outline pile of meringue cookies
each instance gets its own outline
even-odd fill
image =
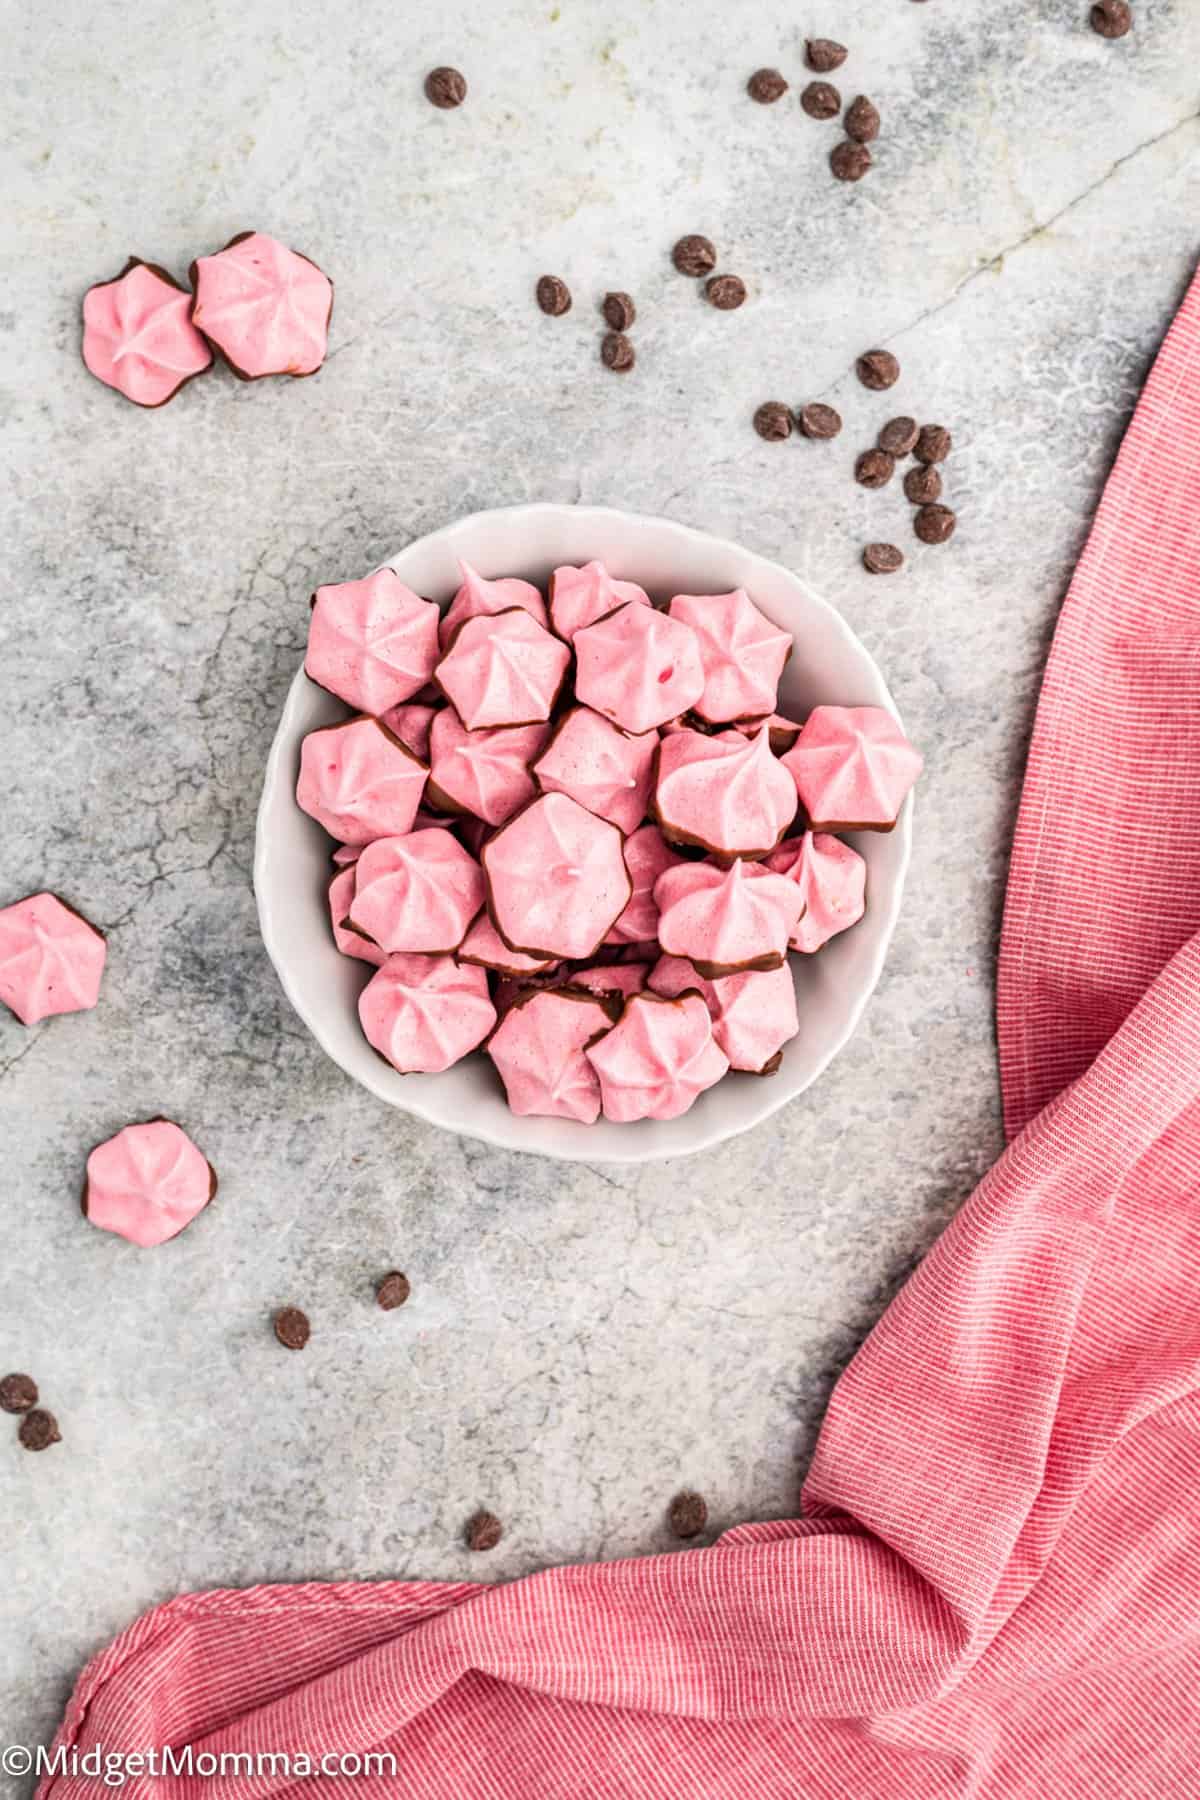
[[[731,1070],[772,1074],[799,1025],[788,950],[807,956],[864,915],[866,863],[836,832],[891,829],[923,762],[886,709],[818,705],[802,725],[777,714],[777,685],[793,645],[744,592],[675,596],[664,609],[596,561],[554,570],[547,595],[523,578],[485,579],[469,566],[445,616],[385,567],[363,580],[320,587],[313,598],[305,672],[355,711],[350,719],[309,733],[302,743],[297,803],[336,840],[328,902],[334,941],[341,952],[376,967],[359,998],[360,1023],[370,1045],[399,1073],[440,1073],[482,1046],[496,1067],[513,1112],[588,1122],[674,1119]]]

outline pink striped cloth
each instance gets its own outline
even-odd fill
[[[1200,1792],[1200,722],[1200,281],[1175,322],[1131,425],[1062,615],[1042,697],[1014,851],[1001,969],[998,1023],[1012,1144],[881,1321],[834,1391],[797,1521],[738,1527],[709,1550],[544,1573],[505,1587],[408,1583],[281,1587],[183,1596],[143,1618],[92,1663],[80,1681],[57,1742],[78,1753],[190,1744],[196,1756],[294,1750],[314,1758],[383,1750],[397,1756],[395,1778],[226,1773],[221,1796],[319,1792],[445,1800],[546,1800],[968,1797],[972,1800],[1183,1800]],[[87,1776],[60,1773],[42,1783],[55,1800],[96,1794]],[[194,1783],[130,1781],[126,1793],[196,1794]]]

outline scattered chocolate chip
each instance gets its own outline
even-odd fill
[[[945,427],[938,425],[925,425],[921,430],[916,443],[914,452],[918,461],[928,464],[944,461],[949,454],[952,447],[951,433]]]
[[[311,1329],[309,1320],[303,1311],[294,1307],[285,1307],[275,1314],[273,1322],[274,1333],[280,1344],[289,1350],[298,1351],[303,1349],[309,1340]]]
[[[632,342],[623,332],[611,331],[604,336],[601,346],[601,359],[606,367],[616,372],[626,372],[634,367],[637,356]]]
[[[778,100],[787,90],[789,84],[778,70],[771,68],[761,68],[753,74],[747,84],[747,90],[751,98],[761,104],[770,104]]]
[[[922,506],[938,500],[942,492],[942,479],[937,469],[933,466],[921,464],[911,469],[905,474],[903,486],[906,498],[915,505]]]
[[[1093,30],[1106,39],[1117,39],[1127,34],[1131,28],[1133,21],[1132,9],[1124,0],[1097,0],[1090,10],[1090,22]]]
[[[957,522],[955,513],[946,506],[935,504],[928,504],[920,507],[914,518],[914,532],[923,543],[934,545],[946,542],[954,533]]]
[[[893,544],[882,542],[874,542],[865,546],[862,555],[863,564],[867,571],[873,574],[888,574],[898,571],[903,565],[905,559],[901,550]]]
[[[707,1504],[702,1496],[692,1491],[680,1492],[672,1501],[668,1511],[668,1523],[673,1534],[680,1539],[690,1539],[704,1530],[708,1516]]]
[[[682,274],[693,277],[705,276],[712,271],[716,263],[716,250],[711,241],[704,236],[692,234],[680,238],[673,248],[672,257],[675,268]]]
[[[0,1410],[12,1414],[25,1413],[36,1406],[39,1395],[37,1386],[31,1377],[22,1373],[12,1373],[0,1380]]]
[[[456,108],[464,101],[467,91],[467,83],[461,72],[452,67],[440,66],[430,71],[425,80],[424,89],[426,96],[435,107],[443,110]]]
[[[745,284],[740,277],[733,275],[711,276],[705,286],[705,294],[710,303],[719,310],[735,310],[743,304],[747,296]]]
[[[636,320],[636,307],[631,295],[622,291],[612,291],[606,294],[601,308],[604,318],[614,332],[627,332]]]
[[[895,458],[885,450],[874,448],[861,453],[855,463],[855,479],[859,484],[871,489],[877,489],[886,485],[891,479],[895,471]]]
[[[376,1297],[378,1305],[385,1310],[393,1310],[403,1305],[410,1297],[411,1285],[406,1275],[398,1271],[391,1271],[384,1276],[376,1286]]]
[[[882,349],[873,349],[860,356],[855,365],[857,376],[863,386],[873,391],[883,391],[893,386],[899,378],[900,366],[896,357],[889,351]]]
[[[18,1438],[21,1445],[29,1451],[40,1452],[61,1441],[61,1435],[54,1414],[39,1408],[35,1408],[25,1414],[18,1429]]]
[[[543,312],[549,316],[560,316],[571,310],[572,298],[566,283],[556,276],[544,275],[537,281],[536,296],[538,305]]]
[[[810,403],[799,410],[798,421],[801,432],[810,439],[824,440],[836,437],[842,429],[842,420],[835,408],[823,403]]]
[[[822,39],[806,40],[805,58],[808,68],[817,73],[828,73],[840,67],[845,61],[848,53],[846,47],[834,40]]]
[[[877,443],[879,448],[898,458],[910,455],[917,441],[919,430],[916,420],[907,416],[899,416],[885,424],[878,434]]]
[[[753,418],[754,427],[759,436],[768,441],[780,441],[790,437],[794,424],[792,412],[785,404],[775,401],[764,402],[757,409]]]
[[[825,81],[814,81],[806,86],[800,95],[800,102],[803,109],[809,116],[819,120],[827,120],[837,117],[841,109],[841,96],[837,88]]]
[[[872,166],[872,159],[867,146],[848,140],[838,144],[830,154],[830,164],[834,176],[841,181],[856,182],[862,179]]]
[[[495,1548],[502,1538],[503,1528],[498,1518],[489,1511],[481,1509],[473,1515],[466,1525],[464,1536],[467,1548],[473,1552],[485,1552]]]
[[[860,144],[867,144],[878,138],[880,127],[880,115],[873,103],[865,96],[860,95],[853,101],[846,114],[844,126],[847,136]]]

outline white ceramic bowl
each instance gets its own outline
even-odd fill
[[[254,882],[263,937],[286,994],[322,1047],[345,1071],[385,1101],[444,1128],[511,1149],[591,1162],[640,1163],[699,1152],[762,1122],[809,1086],[851,1036],[879,976],[899,908],[911,842],[911,801],[891,834],[857,833],[851,840],[868,861],[867,915],[813,956],[791,956],[801,1025],[773,1078],[733,1073],[702,1095],[685,1116],[667,1122],[595,1123],[513,1116],[499,1080],[486,1056],[474,1055],[443,1074],[400,1076],[375,1054],[360,1031],[356,1000],[371,971],[368,965],[341,955],[332,944],[327,909],[331,843],[320,827],[297,807],[294,797],[301,741],[308,732],[348,715],[343,705],[299,671],[291,688],[268,762],[258,819]],[[793,635],[796,645],[781,682],[780,711],[801,718],[817,703],[873,704],[895,709],[877,666],[835,611],[787,570],[736,545],[669,521],[601,508],[540,504],[474,514],[416,541],[387,562],[416,591],[445,603],[459,584],[457,558],[464,557],[488,576],[521,575],[544,587],[554,566],[601,558],[615,576],[636,580],[656,599],[744,587],[766,615]]]

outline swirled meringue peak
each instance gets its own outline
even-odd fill
[[[699,644],[689,627],[652,608],[630,601],[603,619],[578,631],[573,641],[577,660],[576,691],[578,699],[635,736],[653,730],[691,707],[704,690],[704,676]]]
[[[435,714],[430,733],[430,786],[438,803],[474,815],[491,827],[502,824],[535,796],[537,790],[530,766],[550,738],[550,725],[543,723],[469,731],[453,708],[446,706]]]
[[[669,868],[680,866],[685,861],[670,848],[656,825],[646,824],[627,837],[624,846],[624,856],[633,887],[632,897],[605,940],[609,944],[634,944],[651,942],[657,938],[659,913],[654,900],[654,888],[659,876]]]
[[[590,813],[569,796],[555,791],[534,801],[493,836],[482,850],[490,914],[503,940],[514,948],[536,957],[587,960],[594,954],[631,897],[632,885],[622,853],[622,836],[616,827]]]
[[[614,823],[626,834],[633,832],[645,816],[658,740],[656,731],[632,737],[586,706],[575,706],[563,716],[532,770],[542,792],[557,791],[567,793],[590,811]]]
[[[314,373],[324,360],[333,301],[332,282],[312,261],[267,235],[255,232],[238,235],[217,254],[199,258],[191,267],[196,296],[191,322],[220,350],[235,373],[247,380],[273,375],[305,376]]]
[[[337,949],[343,954],[379,967],[385,959],[385,953],[375,944],[358,932],[348,928],[346,922],[355,892],[355,867],[347,866],[338,869],[329,885],[328,895],[333,937]]]
[[[703,976],[711,978],[749,969],[771,969],[781,966],[804,902],[793,882],[758,865],[738,859],[726,868],[707,863],[691,863],[669,870],[656,881],[654,896],[660,912],[658,938],[664,953],[689,959]]]
[[[107,952],[104,934],[54,895],[43,891],[0,909],[0,1000],[24,1025],[31,1025],[47,1017],[91,1009],[97,1003]]]
[[[443,650],[448,648],[458,628],[468,619],[483,615],[490,615],[516,608],[526,611],[540,625],[548,627],[549,621],[544,600],[539,589],[527,581],[517,578],[484,579],[468,562],[460,561],[462,582],[441,622],[440,639]]]
[[[429,681],[437,660],[439,612],[436,605],[421,598],[386,567],[363,579],[319,587],[314,595],[304,668],[311,679],[362,713],[380,715],[410,699]]]
[[[180,1234],[209,1203],[217,1190],[217,1178],[208,1161],[179,1126],[163,1118],[128,1126],[92,1150],[88,1158],[83,1200],[83,1213],[93,1225],[123,1237],[143,1249],[156,1246]]]
[[[621,1123],[644,1118],[667,1120],[686,1113],[700,1093],[717,1082],[728,1071],[728,1060],[715,1042],[710,1016],[702,998],[693,994],[669,1001],[646,992],[630,997],[617,1024],[584,1053],[599,1076],[604,1117]]]
[[[699,991],[712,1017],[714,1038],[734,1069],[762,1075],[774,1073],[781,1063],[783,1046],[797,1033],[799,1026],[792,972],[786,964],[774,970],[739,973],[709,980],[701,976],[689,960],[664,955],[650,972],[649,985],[654,992],[674,998],[688,991]]]
[[[848,707],[821,705],[811,713],[794,746],[782,760],[793,777],[801,805],[812,830],[826,832],[867,829],[888,831],[893,828],[907,794],[924,768],[922,755],[907,739],[892,714],[882,707]]]
[[[549,585],[549,612],[552,628],[564,640],[570,642],[577,631],[595,622],[621,605],[628,603],[650,606],[649,595],[635,583],[612,579],[602,561],[592,561],[580,567],[565,565],[554,570]]]
[[[364,1033],[372,1047],[401,1073],[439,1073],[455,1064],[481,1044],[496,1023],[496,1013],[489,996],[487,971],[479,967],[459,965],[453,957],[411,954],[391,955],[364,988],[359,1000],[359,1014]]]
[[[98,379],[138,405],[153,409],[168,402],[183,384],[212,366],[212,349],[191,322],[192,294],[159,268],[132,258],[118,279],[91,287],[84,298],[82,356],[86,367]]]
[[[308,733],[301,746],[301,766],[296,795],[298,805],[344,845],[364,845],[379,837],[406,833],[411,829],[427,779],[427,767],[415,757],[375,718],[361,717]]]
[[[785,840],[763,866],[795,882],[803,901],[803,911],[790,939],[790,948],[805,953],[815,952],[832,937],[858,922],[865,912],[866,862],[856,850],[830,834],[807,832],[802,836]]]
[[[455,950],[461,944],[470,924],[484,904],[485,892],[481,867],[448,829],[430,829],[379,839],[366,846],[355,868],[356,886],[348,922],[387,953],[434,953]]]
[[[756,607],[742,588],[720,595],[676,595],[669,604],[668,615],[692,628],[698,640],[705,680],[703,692],[693,704],[694,712],[711,724],[770,715],[775,711],[779,678],[793,646],[791,634],[774,626]]]
[[[713,736],[690,730],[675,731],[662,739],[653,806],[663,834],[670,841],[701,846],[720,856],[756,857],[774,849],[796,815],[796,794],[789,772],[771,752],[768,728],[764,725],[752,739],[733,729]]]
[[[585,1123],[594,1123],[601,1113],[600,1082],[584,1051],[612,1027],[612,1015],[599,1000],[569,989],[529,990],[513,1002],[488,1044],[488,1051],[503,1081],[511,1111],[518,1115],[566,1117]]]
[[[472,923],[457,953],[459,962],[474,964],[502,975],[514,977],[545,973],[558,967],[557,960],[530,957],[509,948],[500,937],[484,909]]]
[[[450,647],[436,667],[436,680],[468,729],[536,723],[549,719],[570,664],[570,650],[520,607],[502,612],[468,619],[457,631]]]

